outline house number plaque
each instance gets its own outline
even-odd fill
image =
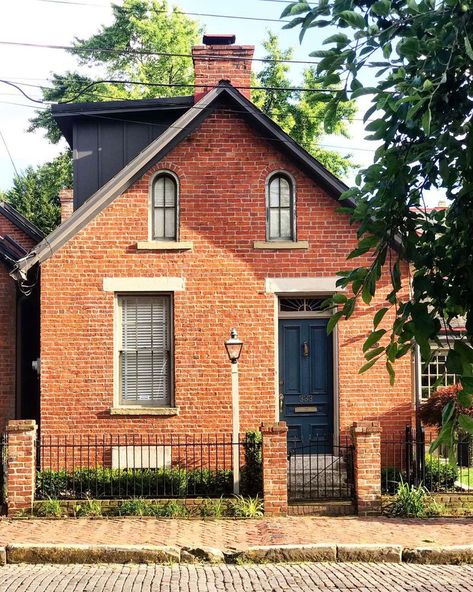
[[[299,395],[299,397],[298,398],[300,403],[309,403],[313,401],[313,395],[305,394],[307,395]]]

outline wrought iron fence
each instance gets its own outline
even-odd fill
[[[0,434],[0,514],[3,513],[4,507],[6,500],[6,480],[5,478],[6,470],[7,440],[6,434]]]
[[[288,456],[288,497],[290,501],[314,500],[323,499],[346,499],[354,497],[353,452],[353,446],[347,439],[335,445],[323,438],[312,440],[308,446],[290,446]]]
[[[85,436],[44,436],[39,439],[37,449],[36,499],[80,499],[163,498],[219,497],[232,494],[233,488],[232,452],[235,446],[239,450],[241,482],[241,493],[255,495],[262,490],[261,441],[250,434],[235,443],[226,435],[181,437],[127,436],[105,435],[101,437]]]
[[[430,447],[434,439],[430,434],[427,438],[423,429],[419,429],[417,433],[407,426],[404,437],[398,438],[382,438],[382,470],[381,481],[383,494],[394,494],[401,480],[407,483],[415,485],[422,485],[432,493],[442,492],[473,493],[473,445],[470,437],[461,438],[456,448],[454,462],[449,461],[447,450],[441,446],[431,453]]]

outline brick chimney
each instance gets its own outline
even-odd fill
[[[61,207],[61,224],[66,220],[72,215],[73,211],[73,190],[69,188],[63,189],[59,192],[59,196]]]
[[[222,80],[228,81],[249,99],[251,91],[246,87],[251,86],[251,65],[255,47],[251,45],[235,45],[235,35],[203,35],[203,45],[193,46],[192,51],[196,84],[194,95],[196,101],[201,98]]]

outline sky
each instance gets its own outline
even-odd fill
[[[17,0],[2,3],[2,17],[0,21],[0,78],[21,83],[24,90],[34,98],[41,98],[40,85],[45,85],[51,74],[77,69],[75,58],[64,51],[3,45],[5,41],[60,45],[70,45],[75,37],[86,38],[97,32],[100,26],[108,24],[112,21],[110,0],[69,0],[78,4],[68,4],[66,0]],[[285,5],[284,0],[240,0],[236,2],[221,0],[172,0],[187,13],[197,13],[202,16],[195,16],[207,33],[235,33],[238,44],[252,44],[256,46],[255,57],[264,57],[264,51],[261,44],[268,29],[278,34],[281,46],[285,48],[290,46],[295,49],[294,60],[310,60],[309,53],[315,49],[320,49],[320,33],[315,28],[300,45],[298,39],[299,29],[283,30],[278,18]],[[65,147],[65,143],[51,145],[41,132],[27,133],[28,121],[34,113],[35,104],[24,97],[15,89],[0,83],[0,191],[10,188],[16,170],[21,173],[26,167],[41,164],[53,158]],[[350,138],[331,136],[323,138],[322,145],[339,150],[343,155],[350,154],[360,167],[370,164],[376,144],[365,140],[362,122],[358,119],[350,125]],[[292,65],[290,74],[295,84],[299,83],[302,66]],[[210,16],[217,15],[248,17],[262,20],[251,20]],[[365,97],[360,110],[366,109],[369,99]],[[323,29],[323,37],[327,36],[330,31]],[[351,182],[354,175],[344,181]]]

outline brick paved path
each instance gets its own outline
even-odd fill
[[[338,518],[312,517],[289,517],[287,518],[238,521],[224,520],[123,519],[93,520],[88,519],[52,520],[0,520],[0,546],[10,543],[42,543],[139,544],[193,546],[212,546],[224,549],[239,549],[254,545],[298,544],[322,543],[388,543],[406,546],[453,545],[473,544],[473,519],[454,519],[402,520],[379,517],[373,518],[342,517]]]
[[[197,566],[54,566],[10,565],[0,569],[0,592],[222,592],[319,592],[473,592],[473,567],[378,564],[298,564],[296,565],[236,566],[205,567]]]

